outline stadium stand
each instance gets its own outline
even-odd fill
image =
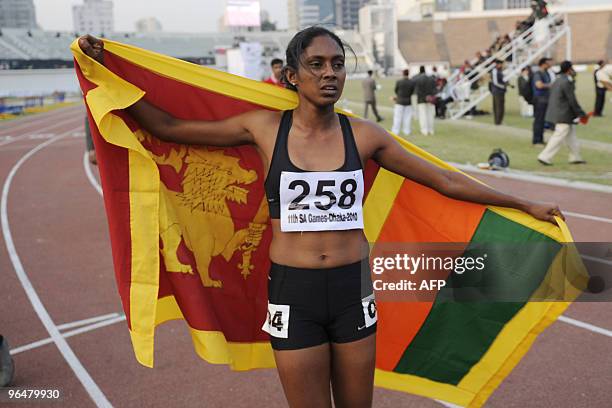
[[[227,33],[202,33],[198,34],[164,33],[147,34],[143,33],[110,33],[106,38],[163,54],[207,65],[214,65],[214,51],[217,46],[230,48],[238,45],[239,41],[250,41],[259,42],[263,45],[265,59],[276,57],[284,58],[284,52],[294,32],[248,32],[239,34]],[[52,68],[72,65],[72,56],[69,49],[70,44],[76,37],[76,33],[3,28],[0,37],[0,66],[8,66],[12,68]],[[354,31],[340,31],[341,37],[351,45],[357,57],[357,70],[361,72],[371,68],[373,59],[366,50],[358,33]],[[354,58],[351,53],[347,57],[347,64],[354,65]]]
[[[482,19],[475,19],[470,25],[470,29],[466,31],[465,22],[462,20],[453,19],[444,22],[444,31],[449,51],[449,62],[453,65],[460,65],[467,59],[473,58],[476,51],[479,50],[478,46],[475,47],[474,38],[484,39],[489,43],[493,41],[489,33],[486,20]]]
[[[572,29],[572,57],[573,61],[581,63],[594,62],[607,56],[612,58],[612,53],[608,53],[608,47],[612,46],[609,40],[612,30],[610,23],[612,20],[612,10],[605,12],[590,12],[570,14],[567,19]],[[556,51],[553,55],[557,60],[563,59],[565,47],[565,41],[562,42],[558,44]]]
[[[449,54],[448,62],[453,66],[460,66],[464,60],[472,58],[476,50],[483,50],[489,47],[497,35],[502,35],[513,31],[517,20],[524,19],[528,14],[520,16],[487,16],[452,18],[444,20],[428,20],[420,21],[398,20],[398,33],[399,49],[407,63],[415,63],[433,61],[446,61],[438,46],[440,40],[436,38],[436,30],[444,36]],[[567,14],[572,33],[573,44],[572,49],[572,59],[577,63],[591,63],[607,56],[612,57],[612,10],[601,10],[597,11],[575,11]],[[563,40],[558,43],[553,51],[553,56],[560,58],[565,54],[565,44]],[[434,30],[434,26],[439,24],[442,28]]]
[[[441,57],[436,46],[435,34],[434,33],[432,21],[410,22],[399,21],[398,26],[399,48],[407,63],[435,62],[441,61]]]

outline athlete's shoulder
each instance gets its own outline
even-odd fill
[[[265,109],[257,109],[242,114],[242,118],[252,127],[268,127],[273,126],[279,122],[282,114],[282,112]]]
[[[260,109],[249,112],[243,116],[243,120],[253,136],[257,144],[266,144],[266,140],[275,140],[275,139],[282,115],[282,111],[276,111],[264,109]]]

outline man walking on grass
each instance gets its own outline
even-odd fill
[[[365,107],[364,118],[368,118],[368,107],[371,106],[377,122],[381,122],[383,119],[378,113],[376,105],[376,101],[375,92],[377,88],[376,80],[372,77],[373,73],[372,69],[367,71],[368,76],[362,81],[362,85]]]
[[[550,89],[550,95],[549,102],[545,117],[545,121],[555,124],[555,131],[545,148],[538,156],[538,160],[542,165],[551,166],[553,158],[565,141],[570,151],[569,156],[569,160],[570,164],[585,164],[586,162],[581,158],[579,144],[576,135],[576,126],[574,121],[578,118],[582,119],[587,116],[576,100],[574,79],[576,74],[570,61],[563,61],[561,64],[561,73],[555,80]]]

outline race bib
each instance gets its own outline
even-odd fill
[[[280,305],[268,303],[268,310],[267,317],[261,329],[274,337],[281,338],[288,338],[290,308],[290,305]]]
[[[280,183],[280,212],[281,230],[285,232],[300,231],[325,231],[359,229],[363,229],[363,218],[362,203],[364,192],[363,170],[345,172],[282,172]]]
[[[358,326],[358,331],[363,329],[371,326],[377,322],[377,310],[376,306],[375,297],[373,293],[365,298],[362,299],[362,304],[364,319],[364,326]]]

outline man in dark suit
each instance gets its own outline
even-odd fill
[[[503,71],[503,61],[499,60],[495,60],[495,66],[491,73],[491,79],[490,88],[493,98],[493,103],[494,121],[495,125],[500,125],[503,121],[505,110],[505,96],[507,89],[507,84],[504,80]]]
[[[395,94],[394,101],[395,101],[393,122],[392,131],[394,134],[399,135],[400,127],[405,136],[411,135],[411,121],[413,113],[411,103],[412,96],[415,88],[414,81],[409,78],[409,70],[405,69],[403,72],[403,77],[395,83]]]
[[[555,80],[550,89],[550,93],[549,102],[545,117],[545,121],[555,124],[555,130],[553,135],[542,152],[538,156],[538,161],[544,165],[552,165],[551,161],[562,145],[565,142],[570,150],[569,157],[570,164],[582,164],[587,163],[581,158],[579,144],[576,136],[575,121],[578,118],[583,118],[587,115],[580,106],[575,95],[575,89],[574,78],[576,74],[570,61],[563,61],[561,64],[561,73]]]
[[[437,93],[436,82],[434,78],[426,74],[425,66],[420,66],[418,75],[413,78],[417,100],[418,117],[420,126],[421,133],[424,135],[434,135],[435,104],[435,96]]]
[[[532,80],[533,86],[533,97],[534,115],[533,130],[532,145],[544,144],[544,137],[545,117],[548,105],[549,97],[549,92],[551,85],[551,76],[548,71],[551,65],[551,58],[541,58],[538,64],[539,68],[534,75]]]

